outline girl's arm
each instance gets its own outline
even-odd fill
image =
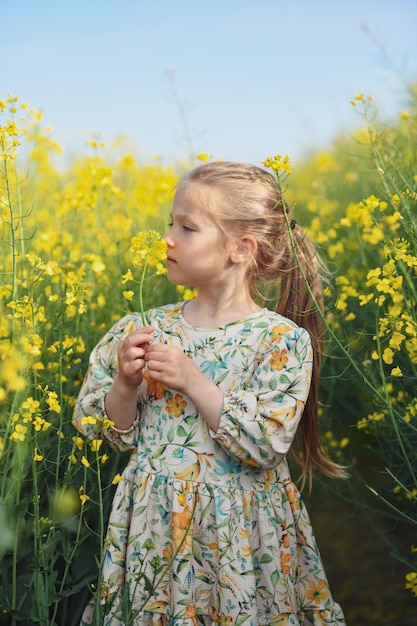
[[[312,350],[309,334],[304,329],[293,329],[274,341],[265,353],[264,359],[259,364],[245,388],[228,390],[225,394],[221,420],[217,432],[212,434],[213,438],[233,457],[241,463],[256,467],[271,468],[276,467],[289,451],[301,419],[310,388],[312,368]]]
[[[129,431],[137,420],[137,403],[138,387],[143,377],[142,373],[145,347],[153,335],[150,327],[134,331],[137,321],[133,315],[127,315],[111,328],[93,350],[90,356],[89,367],[75,405],[73,416],[73,425],[84,435],[91,439],[96,438],[99,432],[116,448],[121,450],[133,448],[135,444],[133,431],[122,441],[118,442],[120,431]],[[109,420],[114,423],[115,428],[109,427]]]

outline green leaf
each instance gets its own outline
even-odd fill
[[[177,435],[182,436],[180,437],[185,437],[187,436],[187,432],[181,424],[177,429]]]
[[[275,588],[278,585],[280,577],[280,574],[278,570],[274,570],[272,573],[271,577],[271,581]]]
[[[270,555],[266,553],[262,555],[260,562],[261,564],[265,564],[269,563],[273,561],[273,557]]]

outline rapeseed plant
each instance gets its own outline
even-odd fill
[[[351,436],[355,446],[372,449],[374,459],[378,460],[378,481],[370,484],[368,468],[355,461],[358,451],[349,444],[343,447],[342,459],[351,464],[353,473],[358,479],[358,502],[366,502],[359,485],[363,482],[388,514],[404,525],[413,546],[417,522],[417,425],[415,413],[417,366],[417,314],[415,304],[417,300],[417,204],[416,185],[417,160],[416,89],[410,93],[410,112],[401,112],[395,124],[380,124],[373,110],[373,97],[358,93],[351,103],[360,110],[366,126],[356,133],[351,141],[338,141],[326,157],[322,152],[294,173],[290,195],[308,223],[310,233],[323,249],[334,272],[334,279],[327,293],[327,320],[329,331],[324,369],[322,397],[332,413],[345,416],[346,425],[356,426],[361,436]],[[411,568],[406,587],[411,590],[417,566],[415,551],[406,549],[401,537],[393,546],[393,553]],[[341,424],[340,432],[347,432]]]
[[[150,220],[165,222],[170,198],[177,178],[173,169],[155,165],[139,167],[128,156],[112,167],[101,154],[105,146],[93,144],[93,156],[76,161],[65,176],[54,167],[54,157],[60,148],[41,127],[41,116],[11,96],[1,102],[0,145],[1,256],[0,311],[0,515],[3,531],[0,540],[0,623],[14,624],[24,619],[48,625],[78,623],[80,614],[66,611],[67,599],[77,593],[87,601],[90,584],[96,573],[96,563],[88,555],[95,554],[99,560],[104,537],[105,520],[123,458],[108,454],[101,440],[88,441],[76,435],[71,424],[71,416],[78,389],[87,366],[88,353],[115,316],[119,318],[125,302],[120,287],[120,275],[131,259],[134,234]],[[26,171],[20,171],[18,148],[23,141],[27,143]],[[160,266],[155,266],[156,273],[162,273]]]

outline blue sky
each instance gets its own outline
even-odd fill
[[[184,0],[0,0],[3,27],[0,44],[1,98],[10,93],[44,112],[44,122],[53,128],[52,136],[62,144],[66,153],[82,150],[95,131],[109,144],[123,135],[123,150],[133,151],[144,162],[159,153],[167,163],[187,156],[189,152],[209,152],[212,156],[258,163],[269,155],[287,152],[294,161],[311,148],[325,147],[337,133],[348,131],[362,123],[349,101],[355,93],[372,94],[384,117],[404,108],[405,83],[417,78],[417,0],[211,0],[207,2]]]

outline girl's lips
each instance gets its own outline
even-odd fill
[[[167,264],[175,263],[177,262],[173,259],[169,257],[168,256],[166,260]]]

